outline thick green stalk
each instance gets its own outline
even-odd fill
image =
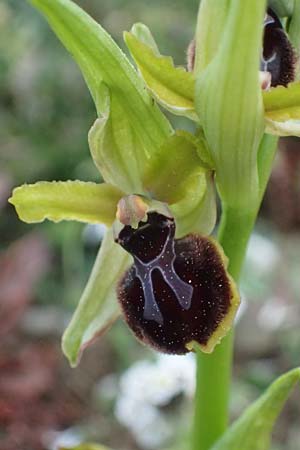
[[[231,332],[216,349],[213,353],[208,355],[199,351],[197,355],[197,385],[195,403],[195,412],[193,442],[193,450],[208,450],[226,430],[228,423],[228,409],[232,367],[233,345],[233,332]],[[256,209],[252,211],[247,211],[231,208],[223,204],[221,223],[219,229],[218,239],[229,259],[229,272],[238,283],[246,251],[249,238],[255,222],[257,214],[271,171],[273,161],[277,146],[277,138],[266,135],[262,140],[258,154],[258,171],[260,183],[260,193]]]

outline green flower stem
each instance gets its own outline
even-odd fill
[[[227,427],[228,421],[228,408],[232,366],[233,342],[233,333],[231,332],[216,349],[212,354],[203,354],[200,350],[197,354],[197,378],[196,403],[193,444],[193,450],[206,450],[210,449],[214,442],[223,434]],[[229,266],[229,270],[234,279],[238,281],[249,238],[256,218],[256,212],[247,212],[245,213],[225,207],[223,211],[219,234],[219,240],[230,262]]]
[[[212,354],[197,353],[197,383],[195,403],[195,411],[193,441],[193,450],[209,450],[225,431],[228,424],[228,407],[231,381],[234,334],[232,331],[216,349]],[[251,234],[270,174],[278,140],[265,135],[260,146],[258,162],[258,167],[260,182],[260,196],[257,209],[250,211],[243,211],[223,205],[222,216],[219,231],[218,238],[229,260],[229,272],[238,283],[249,239]]]

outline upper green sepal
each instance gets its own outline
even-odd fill
[[[111,225],[115,218],[117,203],[124,193],[114,186],[107,184],[98,184],[90,182],[77,181],[40,182],[33,184],[25,185],[15,188],[9,202],[14,205],[20,219],[28,223],[35,223],[44,221],[46,219],[56,222],[64,220],[74,220],[87,223],[103,223],[107,225]]]
[[[300,380],[300,369],[294,369],[276,380],[261,397],[244,412],[241,416],[228,430],[218,442],[211,450],[268,450],[270,447],[270,441],[273,426],[287,399],[291,391]]]
[[[194,106],[194,88],[195,80],[193,74],[182,67],[175,67],[172,58],[160,54],[156,44],[149,30],[145,25],[137,24],[132,29],[130,33],[124,32],[124,39],[135,61],[148,88],[158,103],[174,114],[185,116],[193,120],[198,121]]]
[[[144,83],[125,55],[105,30],[77,5],[70,0],[30,0],[32,4],[44,14],[56,34],[75,59],[79,66],[92,95],[99,116],[107,113],[106,95],[103,100],[103,82],[109,90],[112,103],[115,97],[121,109],[126,112],[127,120],[134,129],[138,143],[137,152],[141,146],[149,157],[159,147],[172,131],[172,127],[160,110],[154,103],[150,95],[144,87]]]

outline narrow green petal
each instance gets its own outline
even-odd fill
[[[141,178],[147,158],[143,145],[139,143],[134,128],[128,118],[127,113],[115,92],[111,92],[103,83],[102,88],[102,97],[106,105],[101,118],[97,119],[94,124],[89,133],[89,143],[92,156],[95,163],[101,173],[103,178],[106,182],[117,186],[127,193],[137,192],[142,193]]]
[[[19,218],[25,222],[30,223],[42,222],[46,219],[56,222],[64,220],[74,220],[87,223],[103,223],[107,225],[111,225],[115,218],[117,204],[119,200],[124,194],[118,189],[113,186],[106,184],[97,184],[89,182],[73,181],[59,182],[40,182],[15,188],[9,202],[15,206]]]
[[[175,67],[171,57],[162,56],[158,51],[154,44],[146,44],[145,39],[140,39],[142,25],[140,24],[138,28],[135,26],[131,33],[125,32],[124,37],[125,41],[144,79],[147,86],[156,100],[165,108],[174,114],[186,116],[193,120],[197,120],[197,115],[194,108],[194,88],[195,80],[193,74],[187,71],[182,67]],[[144,35],[148,36],[147,41],[149,41],[151,33],[144,25]],[[138,35],[136,35],[136,30],[138,30]]]
[[[131,29],[131,33],[142,43],[151,48],[158,57],[160,54],[158,46],[149,28],[145,25],[141,23],[137,23],[133,25]]]
[[[261,397],[244,412],[241,416],[228,430],[211,450],[268,450],[270,446],[271,435],[274,424],[286,401],[292,390],[300,379],[300,369],[294,369],[276,380]]]
[[[99,115],[102,115],[103,105],[102,90],[101,86],[102,82],[115,94],[126,113],[128,120],[134,128],[138,140],[145,152],[147,159],[159,147],[172,131],[170,124],[153,101],[150,95],[144,87],[144,83],[126,57],[107,32],[79,7],[73,2],[69,0],[30,0],[32,4],[44,14],[54,31],[79,65],[94,100]]]
[[[131,261],[130,255],[123,250],[120,246],[114,243],[111,230],[109,230],[106,235],[103,241],[88,282],[79,302],[78,306],[71,321],[64,334],[62,342],[63,351],[69,360],[72,366],[76,366],[83,350],[98,337],[104,333],[118,317],[120,313],[119,307],[116,296],[116,285],[128,267]]]

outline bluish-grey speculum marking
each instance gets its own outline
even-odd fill
[[[150,224],[142,226],[137,230],[128,227],[120,234],[119,243],[131,252],[134,259],[136,274],[142,285],[145,300],[144,307],[144,318],[148,320],[154,320],[163,325],[163,318],[154,296],[154,292],[152,280],[152,274],[155,269],[159,270],[164,280],[172,290],[181,307],[186,310],[190,308],[193,292],[193,287],[179,278],[174,268],[174,264],[176,257],[174,247],[175,227],[174,220],[158,215],[154,217],[150,215]],[[149,247],[145,248],[145,252],[143,256],[144,262],[135,252],[133,247],[130,251],[128,247],[129,241],[125,244],[124,235],[129,232],[131,235],[131,242],[134,241],[134,234],[138,234],[138,239],[149,243]],[[155,221],[156,218],[162,219],[164,226],[162,232],[162,236],[165,241],[160,243],[157,248],[157,253],[155,256],[153,240],[147,240],[147,232],[151,231],[151,226],[159,225],[159,221]],[[148,255],[150,251],[151,257],[150,261]]]

